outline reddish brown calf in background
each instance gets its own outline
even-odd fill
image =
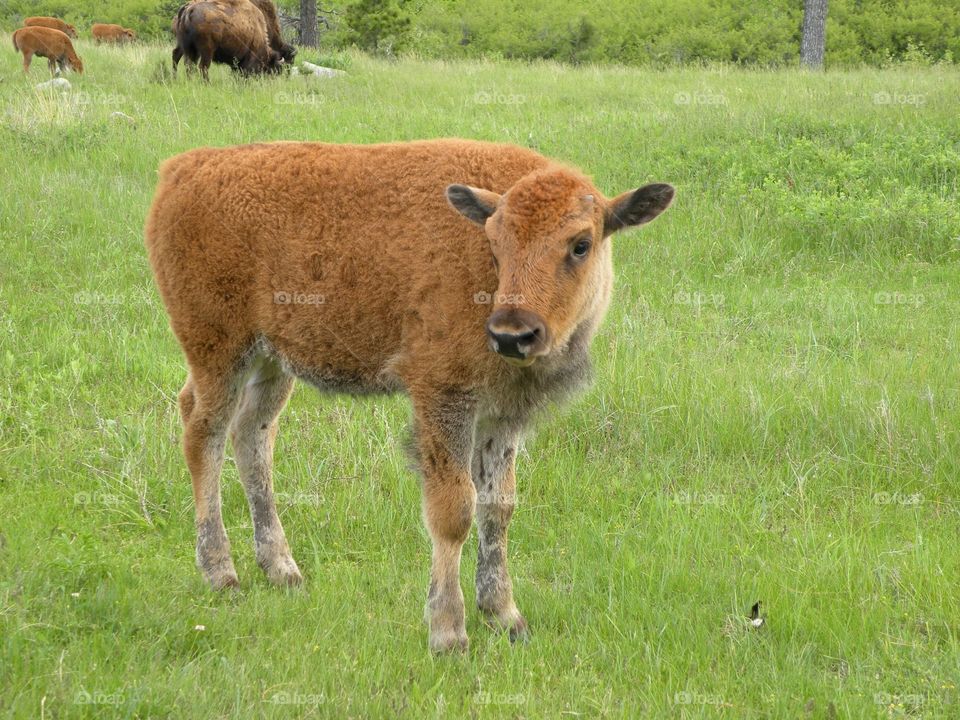
[[[24,27],[46,27],[58,30],[75,39],[78,37],[75,27],[57,18],[43,16],[27,17],[23,22]]]
[[[33,56],[46,57],[52,75],[56,76],[68,67],[79,73],[83,73],[83,65],[81,60],[75,52],[69,37],[61,31],[41,26],[20,28],[13,33],[13,48],[23,53],[23,70],[28,73]]]
[[[196,510],[198,565],[214,589],[238,584],[221,512],[219,478],[229,433],[253,518],[257,560],[271,581],[284,585],[302,582],[275,509],[270,469],[278,416],[298,377],[326,391],[360,394],[405,391],[413,402],[415,455],[423,476],[423,514],[434,546],[426,611],[432,650],[466,649],[465,612],[459,577],[461,551],[476,512],[478,529],[477,604],[488,620],[516,637],[525,637],[527,624],[515,605],[507,565],[507,528],[514,509],[516,452],[523,430],[541,409],[581,387],[589,379],[589,343],[608,306],[613,278],[611,234],[650,221],[670,205],[674,190],[667,184],[648,185],[607,200],[583,174],[520,147],[455,140],[365,146],[310,143],[276,143],[191,151],[165,162],[148,220],[145,239],[157,283],[190,370],[179,399],[184,427],[184,451],[193,481]]]
[[[103,42],[110,43],[116,43],[120,44],[134,40],[137,34],[134,31],[116,24],[97,23],[92,25],[91,30],[91,34],[98,45]]]

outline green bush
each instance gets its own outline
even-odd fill
[[[344,42],[354,45],[365,51],[388,55],[392,55],[404,49],[412,20],[400,11],[390,0],[360,0],[348,7],[344,15],[344,19],[347,29],[344,38]]]

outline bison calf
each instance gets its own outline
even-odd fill
[[[97,23],[92,25],[91,29],[91,33],[96,43],[99,44],[103,42],[120,44],[134,40],[137,34],[134,31],[116,24]]]
[[[58,30],[65,33],[71,38],[78,38],[75,27],[57,18],[42,16],[36,17],[28,17],[23,21],[24,27],[46,27]]]
[[[46,57],[52,75],[59,75],[67,66],[78,73],[83,73],[83,65],[81,59],[75,52],[69,37],[64,33],[58,30],[41,26],[33,26],[19,29],[13,33],[13,48],[23,53],[23,70],[28,73],[33,56]]]
[[[221,512],[219,480],[228,434],[252,515],[257,560],[272,582],[286,585],[302,582],[275,508],[270,471],[278,417],[298,377],[324,391],[362,394],[404,391],[413,402],[413,454],[422,475],[423,514],[433,545],[426,613],[432,650],[466,649],[465,610],[459,579],[461,551],[476,514],[479,538],[475,600],[490,623],[522,638],[528,626],[514,602],[507,566],[507,529],[514,509],[516,452],[523,432],[538,412],[582,386],[589,377],[589,344],[608,306],[613,280],[611,234],[652,220],[667,208],[675,193],[669,184],[650,184],[607,200],[582,173],[517,146],[454,140],[364,146],[305,143],[276,143],[190,151],[164,163],[144,235],[157,285],[190,370],[178,399],[184,427],[183,449],[192,479],[196,511],[196,563],[214,589],[238,584]]]

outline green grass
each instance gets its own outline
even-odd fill
[[[0,712],[9,717],[379,717],[950,718],[960,714],[960,378],[958,374],[960,209],[957,71],[943,68],[827,73],[680,70],[667,72],[492,63],[383,63],[353,55],[337,58],[350,75],[331,81],[294,78],[239,82],[217,68],[208,87],[193,78],[162,82],[167,47],[100,48],[78,42],[87,70],[66,96],[33,90],[48,75],[42,60],[24,80],[12,48],[0,54],[0,651]],[[276,465],[281,515],[307,585],[291,593],[270,588],[255,565],[249,516],[232,462],[224,470],[225,515],[244,589],[237,595],[212,595],[193,565],[192,501],[174,404],[185,366],[154,289],[142,244],[142,225],[162,159],[191,147],[276,139],[370,142],[441,136],[513,141],[581,166],[608,195],[651,181],[670,181],[679,188],[675,206],[647,230],[616,238],[617,287],[610,315],[594,346],[598,382],[579,402],[544,419],[519,459],[519,506],[511,532],[514,591],[535,635],[529,646],[513,647],[468,611],[468,656],[431,658],[422,619],[430,547],[420,522],[419,487],[400,450],[409,412],[404,399],[325,398],[301,386],[282,418]],[[743,617],[759,598],[769,618],[760,632],[745,627]],[[474,540],[464,558],[463,591],[473,596]]]

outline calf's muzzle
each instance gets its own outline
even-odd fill
[[[532,363],[534,359],[547,353],[548,349],[548,332],[544,321],[536,314],[528,310],[517,308],[503,308],[495,311],[489,318],[486,325],[489,345],[492,350],[515,364],[526,365]]]

